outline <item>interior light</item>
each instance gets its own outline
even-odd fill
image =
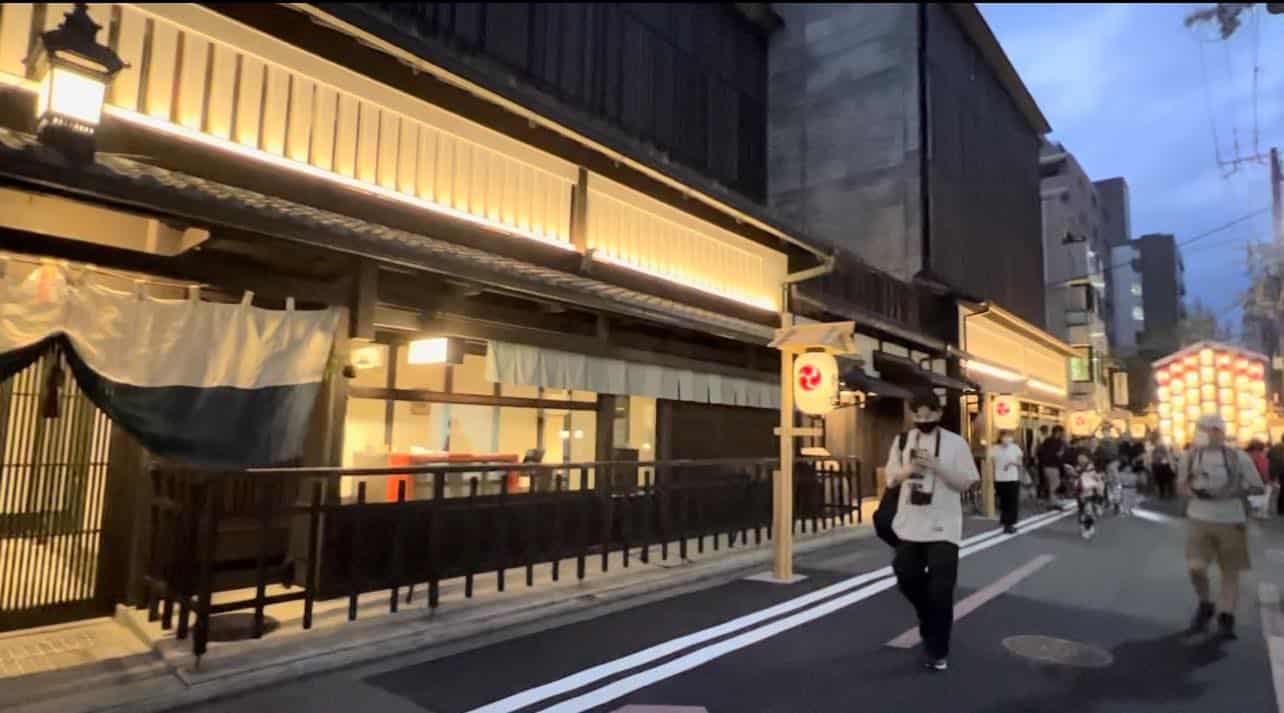
[[[969,371],[973,371],[984,374],[1011,381],[1021,381],[1026,378],[1019,373],[999,367],[987,364],[974,360],[967,360],[964,365]]]
[[[1062,388],[1056,386],[1036,379],[1031,378],[1027,382],[1028,386],[1034,389],[1059,396],[1065,396],[1067,392]]]
[[[435,337],[412,341],[407,352],[407,363],[414,365],[447,364],[462,364],[462,351],[457,341],[447,337]]]
[[[361,370],[379,368],[384,365],[384,348],[377,345],[366,345],[353,350],[351,354],[351,363],[354,368]]]

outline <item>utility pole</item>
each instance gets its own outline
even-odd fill
[[[1277,148],[1272,147],[1269,152],[1273,218],[1273,238],[1277,245],[1284,243],[1284,206],[1281,202],[1281,170]]]

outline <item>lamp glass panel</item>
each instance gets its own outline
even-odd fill
[[[106,87],[102,81],[74,71],[68,68],[55,66],[49,74],[50,90],[45,109],[55,114],[67,117],[91,126],[96,126],[100,122]]]

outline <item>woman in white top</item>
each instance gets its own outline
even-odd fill
[[[1005,533],[1014,533],[1019,513],[1020,485],[1020,476],[1023,465],[1023,453],[1020,447],[1015,444],[1012,432],[1008,430],[1000,431],[999,443],[993,449],[991,460],[993,464],[996,495],[999,501],[1000,519]]]

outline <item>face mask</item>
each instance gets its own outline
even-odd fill
[[[921,421],[915,423],[915,426],[922,434],[929,435],[936,429],[940,422],[938,421]]]
[[[1205,431],[1197,431],[1193,441],[1194,445],[1199,448],[1207,448],[1210,444],[1210,437]]]

